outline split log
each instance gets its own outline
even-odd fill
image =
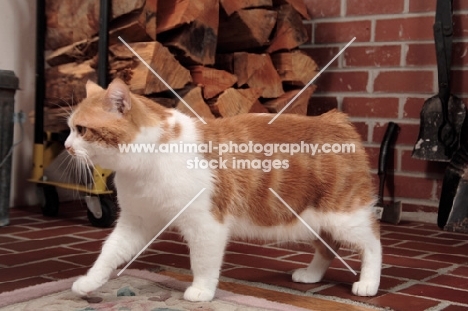
[[[250,50],[262,47],[268,44],[269,42],[270,35],[275,25],[277,16],[277,12],[271,10],[261,9],[251,9],[247,10],[240,10],[229,16],[225,16],[224,14],[220,14],[220,19],[218,41],[218,50],[222,52],[230,52],[246,50]]]
[[[58,49],[49,54],[46,58],[47,63],[51,66],[56,66],[68,63],[75,62],[79,63],[92,58],[96,55],[98,47],[98,37],[93,37],[95,38],[82,40],[67,46]]]
[[[46,88],[45,93],[45,105],[52,108],[63,106],[67,107],[81,102],[86,96],[86,92],[85,85],[88,80],[97,81],[97,75],[95,69],[91,67],[92,62],[91,60],[80,64],[74,63],[66,64],[54,67],[48,68],[45,73]]]
[[[249,113],[269,113],[268,109],[263,105],[261,103],[258,99],[257,101],[255,101],[251,108],[250,107]]]
[[[290,84],[300,86],[304,86],[313,78],[317,75],[318,71],[318,66],[312,58],[305,53],[299,50],[291,52],[271,54],[272,61],[280,76],[282,81]]]
[[[206,119],[213,119],[214,117],[210,110],[209,106],[207,104],[204,100],[202,96],[202,92],[200,87],[193,87],[187,92],[181,96],[184,100],[201,118]],[[187,115],[197,119],[197,116],[181,101],[177,99],[176,109]]]
[[[51,66],[55,66],[71,62],[82,62],[92,58],[97,54],[98,46],[98,37],[93,37],[93,38],[80,41],[70,45],[57,49],[47,56],[46,62]],[[109,32],[109,44],[113,45],[122,42],[117,38],[120,36],[128,43],[150,41],[151,39],[146,32],[143,32],[142,26],[139,20],[135,20],[131,22],[124,24],[120,27],[118,26]]]
[[[233,60],[233,70],[238,79],[237,85],[239,86],[247,85],[252,88],[259,88],[263,90],[261,96],[265,98],[276,98],[284,93],[282,85],[281,79],[276,70],[269,55],[267,54],[256,54],[241,52],[234,53]]]
[[[169,1],[165,0],[158,1],[157,16],[157,34],[161,33],[178,27],[182,25],[191,23],[195,20],[202,14],[205,7],[203,0],[173,0]]]
[[[145,6],[140,10],[127,14],[112,24],[109,33],[109,44],[112,45],[122,42],[117,38],[120,36],[128,43],[133,42],[139,42],[156,40],[156,18],[157,0],[146,0]],[[50,66],[55,66],[71,62],[81,62],[92,58],[97,54],[98,44],[98,36],[91,37],[60,48],[48,55],[47,62]]]
[[[228,16],[232,15],[235,12],[239,11],[243,9],[260,8],[271,8],[273,4],[271,0],[220,0],[221,5]]]
[[[51,0],[46,0],[47,29],[46,36],[46,49],[50,50],[54,50],[58,48],[72,44],[79,41],[89,39],[97,34],[99,26],[99,1],[91,0],[73,1]],[[112,0],[112,19],[116,18],[135,11],[142,9],[145,4],[145,0]]]
[[[307,109],[310,97],[315,90],[317,86],[313,85],[303,91],[286,109],[283,113],[292,113],[304,115],[307,115]],[[281,96],[277,98],[268,101],[263,104],[268,110],[269,112],[276,113],[280,112],[301,90],[293,90],[287,92]]]
[[[304,0],[273,0],[274,7],[279,6],[285,4],[289,4],[305,19],[310,20],[311,18],[308,12],[307,7]]]
[[[159,94],[153,94],[146,96],[147,97],[156,103],[163,106],[167,108],[175,108],[177,104],[178,100],[179,99],[174,98],[170,98],[162,97],[161,98]]]
[[[215,57],[217,45],[218,28],[219,20],[219,0],[191,0],[191,7],[196,5],[200,6],[199,2],[203,2],[203,8],[188,25],[183,26],[173,32],[168,40],[161,41],[164,45],[176,49],[178,56],[182,63],[192,64],[211,65],[215,63]]]
[[[110,24],[109,41],[109,75],[110,79],[118,77],[127,83],[132,92],[143,95],[164,106],[175,108],[193,117],[192,111],[170,93],[167,86],[152,73],[153,69],[203,118],[228,117],[243,113],[277,112],[307,83],[317,74],[317,65],[308,55],[298,50],[298,46],[307,40],[307,34],[301,20],[308,17],[307,10],[302,0],[113,0],[113,18]],[[96,81],[99,3],[93,0],[84,0],[79,3],[70,3],[57,0],[47,0],[51,9],[47,12],[50,41],[49,47],[55,47],[47,59],[49,66],[46,77],[47,117],[51,117],[50,128],[58,129],[62,124],[54,119],[60,119],[64,116],[51,108],[58,106],[68,107],[82,100],[86,96],[84,85],[88,79]],[[308,88],[286,111],[306,115],[308,99],[314,90],[315,86]],[[132,49],[150,65],[150,69],[119,40],[119,36],[129,43]]]
[[[290,5],[281,5],[278,9],[277,23],[275,29],[275,33],[270,45],[266,52],[270,53],[281,50],[291,50],[298,47],[302,44],[308,41],[308,36],[307,31],[298,12]]]
[[[156,16],[157,12],[157,6],[158,0],[146,0],[143,8],[121,17],[121,18],[111,23],[109,34],[109,45],[116,44],[122,42],[117,38],[120,36],[128,43],[133,42],[152,41],[156,40],[157,28]]]
[[[251,109],[253,105],[258,99],[261,93],[260,89],[253,88],[247,89],[239,89],[229,88],[222,93],[216,100],[215,102],[210,105],[211,110],[215,116],[220,117],[227,117],[234,116],[239,114],[248,113]]]
[[[237,81],[237,77],[226,71],[202,66],[195,66],[190,68],[191,75],[194,83],[202,87],[203,92],[203,96],[206,100],[214,97],[229,88],[233,86]]]
[[[110,47],[110,73],[113,78],[119,77],[129,85],[131,91],[135,93],[144,95],[161,92],[169,90],[146,66],[145,64],[135,57],[133,53],[123,44],[117,44]],[[181,66],[168,49],[158,42],[140,42],[129,44],[134,51],[157,73],[174,89],[180,89],[192,81],[189,70]]]

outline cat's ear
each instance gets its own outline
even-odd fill
[[[108,111],[117,112],[121,114],[125,113],[131,109],[131,100],[130,91],[128,87],[121,79],[115,79],[109,84],[106,95],[105,107]]]
[[[97,84],[90,80],[88,80],[86,84],[86,93],[88,98],[93,95],[103,91],[103,89]]]

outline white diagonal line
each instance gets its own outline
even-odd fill
[[[275,116],[273,119],[268,122],[268,124],[270,124],[274,122],[288,107],[288,106],[300,96],[320,75],[337,59],[354,41],[356,38],[355,36],[344,48],[340,50],[340,51],[324,68],[320,70],[318,74],[312,78],[305,87],[289,101],[286,106],[281,109]]]
[[[339,255],[317,234],[296,212],[278,195],[272,188],[268,188],[288,209],[306,226],[308,230],[312,232],[317,238],[319,240],[340,260],[354,275],[358,275],[357,274]]]
[[[180,215],[197,199],[206,188],[202,188],[197,195],[182,208],[173,218],[166,226],[162,228],[150,242],[148,242],[140,252],[134,256],[132,260],[123,268],[118,272],[117,276],[120,276],[130,265],[134,261],[159,237],[159,235],[163,233]]]
[[[119,40],[140,60],[160,81],[182,102],[186,105],[186,106],[202,123],[207,124],[204,120],[204,119],[200,117],[196,111],[181,97],[175,91],[156,71],[152,68],[150,66],[146,61],[131,48],[129,44],[127,44],[119,35]]]

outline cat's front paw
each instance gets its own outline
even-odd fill
[[[354,295],[361,296],[372,296],[376,295],[378,291],[379,284],[378,282],[362,281],[358,281],[360,282],[355,282],[352,287],[352,291]]]
[[[292,279],[294,282],[305,283],[315,283],[319,282],[322,278],[322,274],[312,272],[305,268],[301,268],[294,271],[292,275]]]
[[[89,294],[91,292],[101,287],[106,281],[106,280],[96,278],[86,275],[80,277],[73,283],[72,287],[72,291],[77,294],[81,296],[85,296]]]
[[[198,288],[193,286],[189,286],[191,287],[188,287],[184,294],[184,299],[189,301],[198,302],[203,302],[210,301],[214,298],[215,292],[214,290],[210,290],[205,288]]]

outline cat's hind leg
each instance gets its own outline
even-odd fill
[[[360,212],[368,212],[368,214],[364,216],[350,215],[350,226],[346,229],[345,225],[341,226],[341,238],[344,244],[351,245],[361,252],[361,269],[359,281],[355,282],[352,287],[353,294],[360,296],[373,296],[377,294],[380,282],[382,259],[382,249],[380,239],[380,234],[378,222],[373,215],[370,209],[362,211]],[[356,223],[352,224],[354,219],[361,219],[358,224]]]
[[[352,290],[353,294],[359,296],[372,296],[376,295],[380,284],[380,275],[382,267],[382,246],[380,242],[380,237],[379,226],[375,217],[370,215],[368,224],[358,229],[355,236],[354,242],[361,250],[361,274],[358,282],[354,282]],[[352,232],[349,237],[350,241],[353,236]]]
[[[307,268],[303,268],[295,270],[292,276],[292,280],[295,282],[306,283],[315,283],[321,281],[325,273],[335,256],[326,246],[324,243],[319,240],[314,240],[313,243],[315,250],[314,256],[311,262]],[[332,239],[327,235],[322,236],[322,238],[335,252],[339,249],[339,244]]]
[[[228,239],[228,230],[227,226],[216,221],[211,215],[199,218],[198,216],[191,219],[192,223],[191,228],[180,228],[184,237],[187,241],[190,249],[190,256],[191,268],[194,278],[190,287],[188,287],[184,294],[184,299],[191,301],[208,301],[213,300],[218,283],[221,268],[225,249]],[[196,220],[197,218],[201,220],[198,223]]]

